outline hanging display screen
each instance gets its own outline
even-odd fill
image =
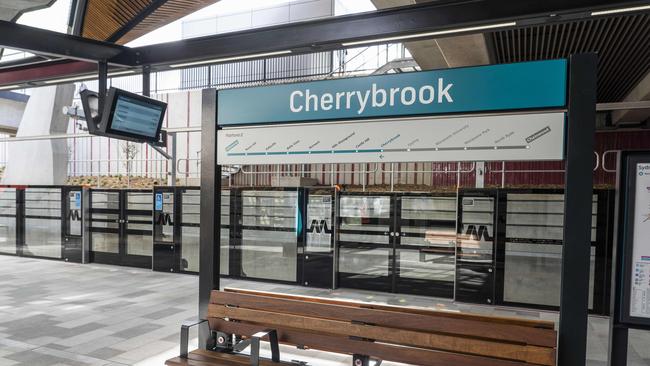
[[[107,96],[107,106],[110,106],[110,110],[104,116],[105,133],[118,135],[144,142],[154,142],[158,141],[161,127],[166,109],[166,104],[162,102],[146,97],[124,91],[119,89],[111,88]]]

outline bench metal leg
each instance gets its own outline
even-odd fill
[[[264,331],[256,333],[250,338],[239,343],[234,346],[234,350],[240,352],[249,346],[251,346],[250,358],[251,362],[251,366],[259,366],[260,356],[260,341],[268,335],[271,348],[272,357],[272,361],[276,363],[280,363],[279,341],[277,331],[273,329],[269,329]]]
[[[189,329],[194,326],[198,325],[207,324],[207,320],[203,319],[198,319],[200,320],[196,320],[188,321],[184,322],[181,327],[180,344],[180,358],[187,358],[188,354],[189,333]]]

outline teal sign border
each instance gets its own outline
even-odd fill
[[[374,76],[361,77],[224,90],[218,92],[217,122],[221,126],[232,126],[290,122],[299,122],[391,117],[513,110],[560,108],[566,106],[567,72],[567,60],[553,60],[493,65]],[[402,104],[401,91],[393,95],[394,105],[389,105],[391,89],[407,90],[404,100],[412,104],[408,105]],[[336,109],[336,93],[354,93],[348,103],[345,96],[339,98],[339,109]],[[385,90],[386,103],[382,106],[383,92],[376,92],[376,107],[372,105],[374,91]],[[292,105],[297,112],[291,110],[292,95],[296,91]],[[313,97],[307,102],[307,89]],[[364,109],[361,103],[362,98],[367,98]],[[418,97],[424,88],[422,99]],[[306,110],[309,103],[310,111]]]

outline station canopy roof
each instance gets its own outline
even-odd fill
[[[298,54],[392,42],[404,42],[420,68],[427,69],[562,58],[581,52],[597,52],[600,57],[598,81],[598,103],[650,100],[650,7],[647,1],[576,0],[516,1],[487,1],[371,0],[380,11],[270,27],[148,46],[129,48],[121,45],[219,0],[76,0],[77,13],[73,31],[82,38],[66,35],[53,35],[25,27],[12,28],[0,20],[0,46],[23,49],[49,58],[32,64],[0,63],[0,88],[35,86],[71,80],[71,76],[96,72],[96,62],[103,59],[114,69],[127,68],[139,73],[143,65],[150,65],[152,70],[165,70],[182,65],[200,64],[204,61],[234,60],[283,52]],[[410,34],[434,34],[427,37],[403,37]],[[31,35],[23,37],[10,37],[9,33]],[[3,3],[12,1],[0,0],[0,8]],[[460,30],[449,32],[450,27]]]

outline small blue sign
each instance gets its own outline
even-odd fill
[[[75,197],[75,207],[76,209],[80,209],[81,207],[81,192],[75,192],[74,199]]]
[[[161,193],[156,193],[155,196],[155,206],[154,210],[157,211],[162,211],[163,209],[163,194]]]
[[[316,121],[460,113],[532,109],[558,108],[566,106],[567,60],[553,60],[469,67],[386,75],[350,78],[258,87],[223,90],[218,92],[218,125],[223,126],[291,122]]]

